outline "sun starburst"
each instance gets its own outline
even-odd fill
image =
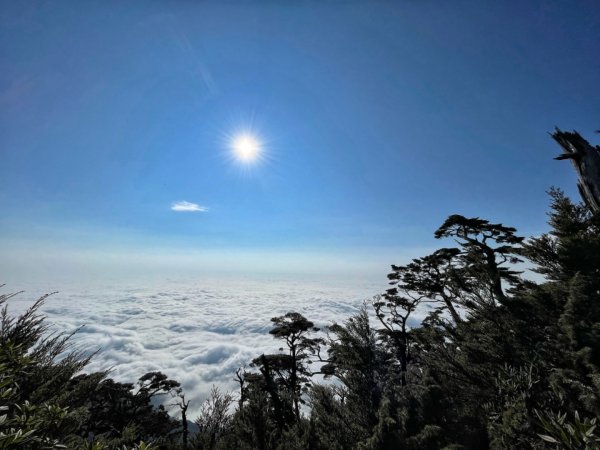
[[[232,141],[231,147],[234,153],[236,159],[240,160],[241,162],[248,163],[254,162],[260,156],[261,148],[261,143],[253,134],[243,133],[235,136]]]

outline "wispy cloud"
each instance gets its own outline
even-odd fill
[[[198,205],[198,204],[186,201],[180,201],[171,203],[171,210],[179,212],[204,212],[208,211],[208,208],[203,206]]]

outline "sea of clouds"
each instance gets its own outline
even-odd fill
[[[281,345],[268,332],[271,327],[270,318],[291,311],[300,312],[320,327],[325,327],[335,321],[343,321],[358,311],[362,304],[384,290],[387,283],[347,283],[282,280],[252,280],[207,279],[201,280],[146,282],[138,285],[124,284],[89,286],[63,285],[60,292],[48,298],[41,311],[57,330],[69,332],[82,327],[73,339],[77,347],[91,352],[99,350],[86,370],[93,371],[111,369],[110,376],[120,381],[134,381],[148,371],[161,371],[181,383],[187,398],[193,400],[190,406],[191,418],[214,385],[233,392],[237,387],[233,379],[236,370],[248,364],[263,352],[276,352]],[[15,314],[24,311],[37,296],[49,290],[47,286],[39,286],[11,299],[10,311]],[[4,286],[3,293],[12,290]]]

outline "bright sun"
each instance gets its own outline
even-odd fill
[[[237,159],[244,162],[250,162],[254,161],[258,157],[261,150],[261,144],[255,136],[248,134],[242,134],[234,137],[232,144],[232,148],[234,152]]]

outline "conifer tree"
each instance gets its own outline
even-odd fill
[[[278,382],[284,386],[291,401],[295,420],[300,420],[300,404],[304,403],[302,397],[307,391],[312,373],[308,366],[309,358],[317,353],[324,340],[320,338],[310,338],[308,334],[320,331],[313,323],[297,312],[291,312],[281,316],[270,319],[275,325],[268,333],[283,341],[286,347],[287,353],[262,356],[259,362],[264,368],[268,364],[269,368],[277,374]]]

